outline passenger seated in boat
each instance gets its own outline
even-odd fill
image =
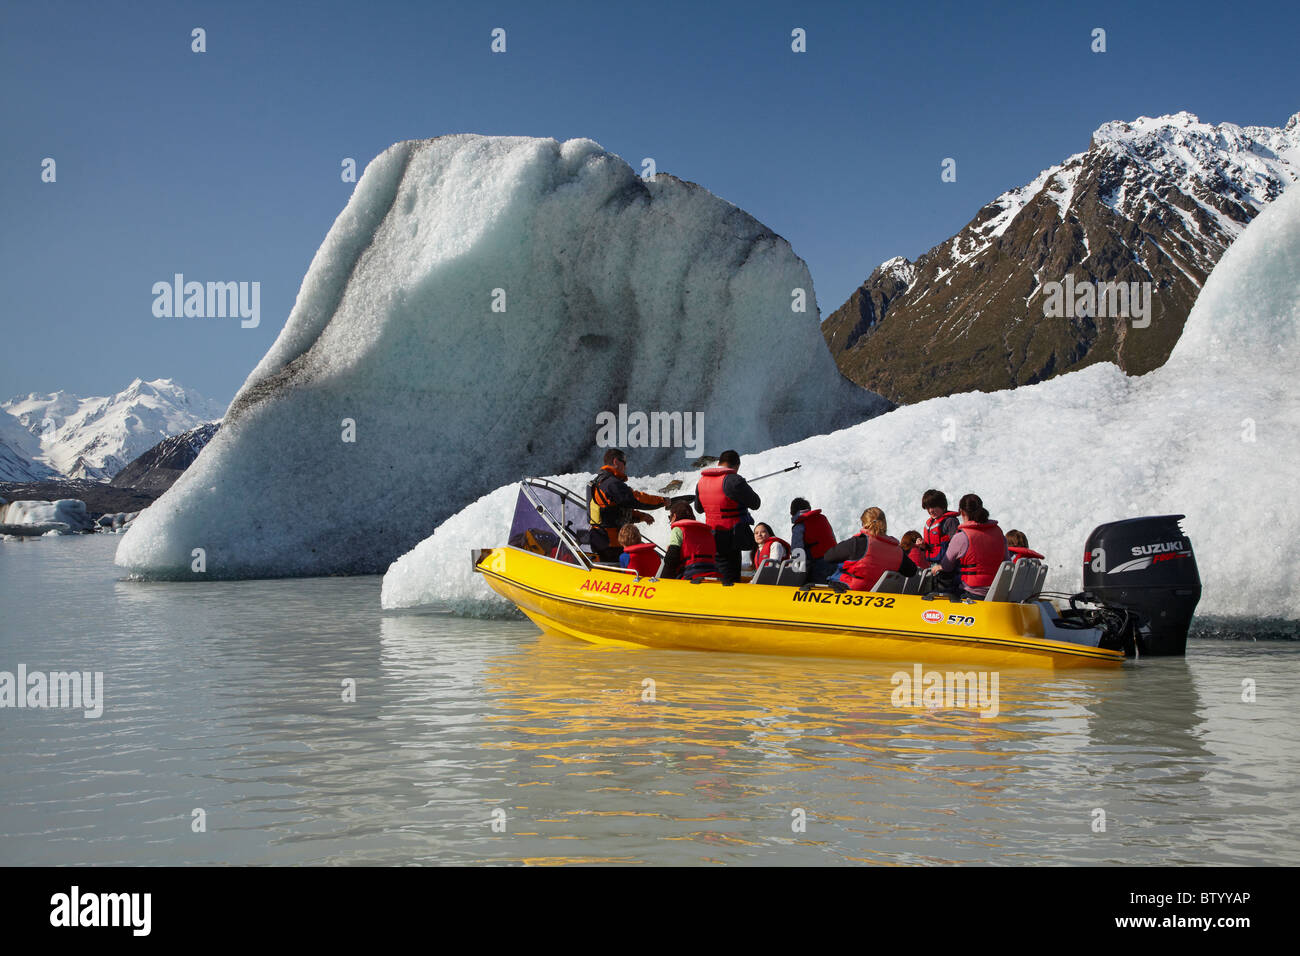
[[[682,500],[673,503],[670,507],[670,534],[660,577],[690,579],[716,573],[716,549],[712,532],[705,523],[695,521],[690,502]]]
[[[862,529],[846,540],[838,543],[825,554],[824,559],[830,563],[840,563],[840,568],[832,578],[842,583],[852,590],[868,590],[875,586],[881,575],[889,571],[897,571],[907,578],[919,572],[917,566],[906,554],[897,540],[887,535],[887,518],[879,507],[870,507],[861,516]]]
[[[807,499],[800,497],[792,500],[790,507],[792,526],[792,535],[790,542],[792,551],[803,550],[807,557],[807,583],[825,583],[836,569],[834,564],[824,560],[824,556],[836,543],[835,533],[829,522],[819,509],[812,509]]]
[[[933,565],[941,562],[947,547],[960,522],[960,518],[957,512],[949,511],[946,495],[937,489],[929,489],[923,494],[922,505],[928,516],[922,536],[922,545],[927,563]]]
[[[911,561],[919,568],[924,569],[928,563],[925,556],[925,552],[921,544],[921,533],[914,530],[908,530],[900,540],[900,546],[908,556]]]
[[[1015,529],[1006,532],[1007,551],[1012,555],[1011,561],[1017,562],[1022,558],[1044,559],[1044,555],[1029,548],[1027,537],[1024,533]]]
[[[619,529],[619,544],[624,549],[619,558],[620,565],[633,571],[640,576],[655,577],[660,567],[660,560],[655,550],[655,545],[650,542],[644,542],[635,524],[629,523]]]
[[[995,521],[991,520],[978,495],[967,493],[959,501],[960,522],[958,530],[949,541],[941,565],[941,584],[968,596],[981,598],[985,596],[1002,562],[1011,560],[1005,536]]]
[[[752,563],[755,570],[765,560],[774,562],[787,559],[790,555],[790,547],[788,542],[775,536],[770,526],[766,523],[760,522],[754,526],[753,533],[757,547],[753,553]]]

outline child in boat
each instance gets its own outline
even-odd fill
[[[927,564],[924,550],[921,544],[921,533],[915,530],[906,531],[900,540],[900,546],[914,564],[919,568],[925,568]]]
[[[629,523],[620,527],[618,541],[623,550],[619,558],[620,565],[633,571],[642,576],[655,576],[660,568],[660,561],[652,543],[644,542],[635,524]]]
[[[1024,533],[1013,528],[1006,533],[1007,550],[1012,556],[1012,561],[1016,562],[1022,558],[1044,559],[1044,555],[1029,548],[1027,537]]]

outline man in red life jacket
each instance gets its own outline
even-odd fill
[[[952,536],[941,564],[944,575],[958,574],[961,593],[978,598],[985,596],[1002,562],[1010,560],[1005,537],[995,521],[991,520],[978,495],[968,494],[963,496],[959,504],[961,521],[958,531]]]
[[[836,543],[835,533],[829,522],[819,509],[811,509],[810,503],[804,498],[792,499],[790,507],[792,523],[791,551],[803,550],[807,558],[807,583],[825,583],[836,569],[834,564],[824,560],[824,556]]]
[[[632,490],[626,483],[626,456],[620,449],[608,449],[604,455],[604,464],[595,478],[588,486],[587,498],[591,531],[589,544],[602,563],[617,563],[622,550],[618,540],[619,529],[625,524],[633,522],[652,523],[653,517],[635,509],[639,506],[652,509],[664,506],[668,500],[662,497]]]
[[[660,577],[690,579],[716,573],[716,547],[713,533],[705,523],[694,520],[691,504],[681,499],[670,506],[670,532],[662,570]]]
[[[751,534],[748,527],[749,517],[746,509],[757,509],[762,504],[759,497],[739,474],[740,456],[735,450],[726,450],[719,457],[717,466],[704,469],[697,484],[694,502],[695,512],[704,514],[704,521],[713,532],[716,548],[716,561],[719,575],[724,585],[734,584],[739,578],[741,567],[741,550],[750,550]]]
[[[1022,558],[1044,559],[1044,555],[1029,548],[1026,535],[1020,531],[1014,529],[1006,532],[1007,550],[1012,556],[1012,561],[1017,562]]]
[[[880,508],[870,507],[861,516],[862,529],[846,540],[838,543],[824,555],[823,560],[833,564],[842,563],[836,579],[852,590],[871,590],[884,572],[897,571],[907,578],[919,572],[918,568],[905,553],[897,540],[887,535],[887,524],[885,514]]]
[[[956,532],[960,523],[958,513],[949,510],[946,495],[940,491],[931,488],[924,493],[921,505],[928,515],[922,536],[922,547],[927,562],[933,565],[941,562],[952,537]]]

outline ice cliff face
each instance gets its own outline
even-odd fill
[[[699,187],[665,175],[644,183],[625,162],[592,142],[462,135],[394,145],[371,164],[319,250],[281,335],[238,393],[216,438],[169,492],[137,520],[121,544],[116,561],[141,576],[190,577],[193,549],[203,548],[209,578],[380,571],[448,516],[496,486],[522,476],[597,467],[597,415],[627,411],[702,413],[705,450],[754,450],[861,421],[888,405],[840,376],[822,340],[809,272],[787,243],[748,215]],[[683,448],[628,448],[634,470],[681,467]]]

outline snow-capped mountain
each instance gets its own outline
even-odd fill
[[[911,262],[898,256],[880,265],[844,305],[824,321],[823,334],[844,375],[892,400],[906,403],[974,389],[993,390],[1040,381],[1100,361],[1113,361],[1132,375],[1160,367],[1169,356],[1205,278],[1231,242],[1264,207],[1300,178],[1300,112],[1282,128],[1206,124],[1187,111],[1167,116],[1106,123],[1093,133],[1089,147],[989,203],[957,234]],[[1150,283],[1150,314],[1136,324],[1128,317],[1085,315],[1085,309],[1045,318],[1044,299],[1068,275],[1076,286],[1086,282]]]
[[[0,413],[0,482],[25,482],[45,480],[56,476],[55,472],[45,464],[35,460],[40,453],[39,441],[32,435],[12,416]]]
[[[0,423],[0,439],[32,464],[46,467],[64,476],[105,481],[163,439],[222,417],[225,407],[167,379],[145,382],[137,378],[126,389],[111,396],[82,398],[64,391],[41,395],[34,393],[5,402],[0,408],[7,414]],[[15,442],[8,441],[15,419],[18,427]],[[2,480],[40,480],[32,476],[7,478]],[[16,475],[21,467],[15,463],[12,469]]]

